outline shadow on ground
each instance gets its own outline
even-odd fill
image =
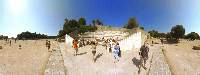
[[[137,66],[139,69],[140,64],[141,64],[140,60],[134,57],[132,60],[133,64]]]
[[[77,54],[78,55],[88,54],[86,53],[88,52],[85,52]]]
[[[99,53],[94,60],[95,63],[99,57],[100,58],[103,54],[104,53]]]

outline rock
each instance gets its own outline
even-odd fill
[[[2,45],[1,47],[0,45],[0,49],[3,49]]]
[[[200,50],[200,46],[193,46],[193,49],[196,50]]]
[[[19,49],[21,49],[21,45],[19,45]]]

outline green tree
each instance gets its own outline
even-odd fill
[[[140,29],[144,30],[144,27],[140,27]]]
[[[126,27],[128,29],[137,28],[139,26],[137,20],[134,18],[130,18]]]
[[[159,37],[159,35],[158,31],[154,30],[147,32],[151,35],[150,36],[155,38]]]
[[[187,39],[196,40],[194,39],[199,39],[200,37],[198,34],[199,33],[192,32],[188,34],[184,37]]]
[[[81,25],[86,25],[86,22],[85,18],[80,18],[78,22],[80,26]]]
[[[177,40],[178,42],[179,38],[182,38],[184,36],[185,32],[185,28],[181,25],[177,25],[173,27],[172,26],[171,33],[170,31],[171,36]]]
[[[98,19],[93,19],[95,20],[92,20],[93,25],[103,25],[103,22]]]
[[[98,25],[103,25],[102,20],[101,22],[98,18],[96,21],[97,26]]]
[[[95,25],[95,20],[92,20],[92,24]]]
[[[64,30],[59,30],[58,37],[64,36],[65,34]]]
[[[66,22],[63,27],[64,32],[68,34],[71,32],[72,32],[80,28],[80,26],[76,20],[72,19],[73,20],[69,20],[67,24]]]

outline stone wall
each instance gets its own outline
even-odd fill
[[[119,43],[122,51],[132,50],[135,49],[139,49],[141,47],[142,41],[142,36],[141,38],[142,34],[141,32],[137,32],[135,33],[134,33],[126,38],[120,41]]]
[[[72,44],[73,38],[66,34],[65,37],[65,41],[66,47],[71,48],[72,46]]]

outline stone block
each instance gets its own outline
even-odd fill
[[[0,49],[3,49],[2,45],[1,47],[0,45]]]
[[[200,46],[193,46],[193,49],[196,50],[200,50]]]

